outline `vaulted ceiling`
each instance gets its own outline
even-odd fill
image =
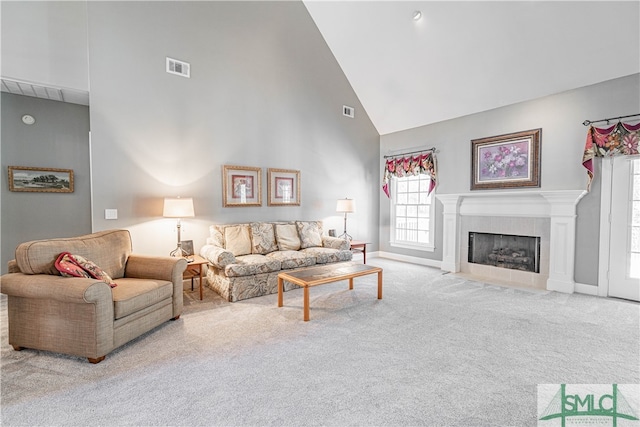
[[[640,72],[640,1],[582,1],[438,1],[314,1],[304,1],[307,8],[379,133],[386,134],[520,102]],[[415,10],[423,13],[420,20],[413,20]]]
[[[422,1],[302,0],[365,109],[355,114],[367,114],[381,135],[404,130],[557,93],[640,72],[640,1]],[[47,19],[65,19],[73,24],[50,29],[23,25],[37,17],[42,19],[41,2],[5,2],[2,10],[11,6],[12,20],[3,19],[3,33],[7,26],[30,48],[31,56],[42,55],[41,50],[63,46],[71,51],[71,57],[66,53],[60,57],[76,58],[75,65],[87,63],[86,50],[74,45],[86,40],[85,10],[79,2],[64,2],[65,7],[56,9],[62,16],[52,15]],[[44,86],[52,82],[29,83],[31,77],[9,72],[9,76],[26,78],[26,82],[14,82],[7,80],[3,66],[2,91],[46,97],[88,105],[87,79],[79,79],[79,86],[56,82],[64,88],[52,92]],[[414,11],[421,11],[421,19],[413,20]],[[20,52],[15,52],[14,58],[25,59]],[[62,69],[81,70],[82,65]],[[71,73],[62,73],[66,80]]]

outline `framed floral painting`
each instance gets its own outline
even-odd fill
[[[268,185],[268,198],[267,202],[269,206],[300,206],[300,171],[296,170],[277,169],[269,168],[267,173]]]
[[[471,140],[471,155],[472,165],[471,190],[516,188],[523,187],[540,187],[540,162],[541,128],[526,131],[478,139]]]
[[[261,191],[261,168],[252,167],[223,165],[223,207],[237,207],[262,206]]]

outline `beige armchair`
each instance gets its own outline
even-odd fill
[[[16,250],[16,259],[9,262],[9,273],[0,278],[1,293],[8,295],[8,314],[9,342],[16,351],[29,348],[87,357],[91,363],[99,363],[111,351],[168,320],[178,320],[183,308],[183,273],[188,263],[181,258],[144,256],[132,254],[131,236],[127,230],[109,230],[78,237],[43,240],[22,243]],[[62,277],[53,264],[61,252],[71,252],[92,261],[113,278],[117,286],[112,288],[106,283],[95,279]]]

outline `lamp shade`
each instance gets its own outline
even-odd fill
[[[339,199],[337,202],[336,212],[343,213],[351,213],[355,212],[355,200],[346,198],[344,199]]]
[[[195,217],[194,211],[193,198],[165,198],[164,201],[163,217],[177,218]]]

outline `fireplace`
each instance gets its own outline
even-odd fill
[[[575,289],[574,273],[575,265],[576,207],[578,202],[588,192],[581,190],[558,190],[554,191],[519,190],[492,192],[479,191],[471,193],[449,194],[436,194],[436,198],[443,204],[443,241],[441,270],[464,274],[487,282],[530,287],[572,293]],[[512,235],[540,236],[539,273],[506,268],[500,268],[468,262],[468,235],[470,231]]]
[[[489,233],[469,232],[468,261],[470,263],[480,264],[503,268],[525,271],[536,273],[540,273],[540,237],[514,235]]]

